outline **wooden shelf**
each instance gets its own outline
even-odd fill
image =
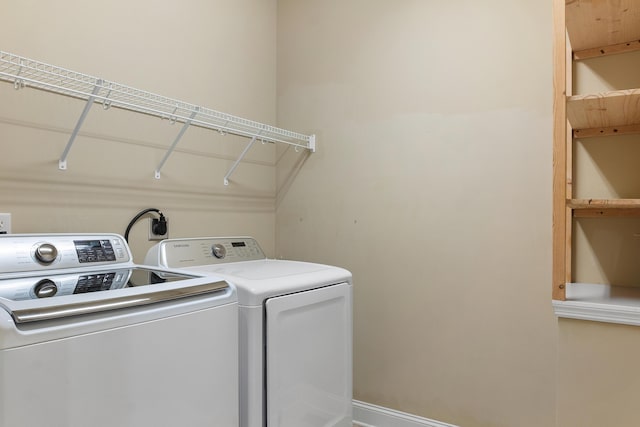
[[[573,137],[578,139],[601,136],[617,135],[621,135],[636,134],[640,133],[640,124],[632,124],[634,125],[614,126],[604,127],[600,127],[585,129],[575,129],[573,132]]]
[[[640,40],[640,2],[636,0],[620,0],[616,1],[596,0],[566,0],[565,12],[566,16],[566,26],[573,51],[577,51],[620,44]]]
[[[640,217],[640,199],[573,199],[567,201],[567,206],[573,210],[573,216],[585,218],[612,217]]]
[[[567,117],[573,129],[587,129],[634,125],[640,123],[640,89],[628,89],[594,94],[572,96],[567,98]]]
[[[640,40],[635,40],[618,44],[606,46],[587,49],[573,52],[573,60],[583,60],[598,57],[640,50]]]
[[[572,199],[568,202],[568,206],[574,209],[618,209],[635,208],[640,209],[640,199]]]

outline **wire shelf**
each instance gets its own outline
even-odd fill
[[[99,102],[105,108],[115,107],[158,117],[185,124],[185,127],[191,125],[240,136],[271,143],[282,143],[315,152],[315,136],[302,134],[177,100],[102,79],[6,52],[0,50],[0,79],[13,84],[16,89],[30,87],[87,101],[87,106],[74,132],[73,139],[92,103]],[[172,151],[178,141],[176,139],[168,155]],[[65,150],[65,156],[73,141]],[[159,177],[158,169],[155,177]]]

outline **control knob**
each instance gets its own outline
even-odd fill
[[[38,282],[37,282],[34,288],[34,294],[39,298],[45,298],[54,296],[57,292],[58,289],[56,284],[52,280],[48,279],[44,279]]]
[[[225,257],[226,255],[226,251],[225,247],[221,244],[217,243],[212,246],[212,253],[216,258],[221,259]]]
[[[51,264],[56,259],[58,255],[58,251],[56,247],[52,244],[48,243],[41,243],[36,247],[35,252],[35,258],[40,262],[44,264]]]

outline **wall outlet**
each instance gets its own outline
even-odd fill
[[[148,240],[153,241],[159,240],[163,240],[169,238],[168,231],[168,218],[167,220],[165,216],[167,226],[165,234],[156,234],[155,229],[155,225],[160,221],[156,218],[149,218],[149,235]]]
[[[9,213],[0,213],[0,234],[11,234],[11,214]]]

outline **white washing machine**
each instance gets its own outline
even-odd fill
[[[145,260],[145,264],[209,273],[225,278],[237,286],[240,318],[240,426],[246,427],[352,427],[352,277],[350,272],[341,268],[313,263],[267,259],[256,241],[249,237],[166,239],[150,249]]]
[[[237,426],[239,421],[238,400],[238,310],[236,289],[221,278],[190,272],[133,265],[130,251],[123,238],[113,234],[0,235],[0,427],[91,427]]]

